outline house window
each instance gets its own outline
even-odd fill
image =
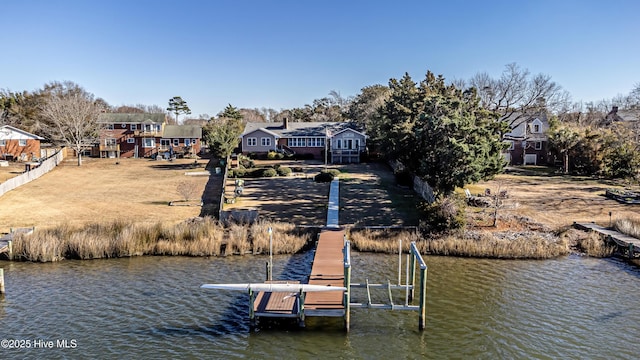
[[[292,147],[306,147],[307,145],[307,139],[305,138],[291,138],[287,140],[287,146]],[[311,144],[311,139],[309,139],[309,144]]]
[[[137,130],[137,124],[131,124],[130,126],[130,130]]]
[[[191,139],[184,139],[184,144],[185,146],[189,146],[191,145],[190,140]]]
[[[535,150],[542,150],[542,143],[541,141],[537,141],[536,143],[535,141]]]
[[[342,149],[342,141],[341,139],[337,139],[336,144],[336,149]]]
[[[108,146],[115,146],[116,144],[116,139],[114,138],[106,138],[105,141],[105,145]]]
[[[114,130],[114,124],[106,124],[106,129],[109,130]]]
[[[128,144],[133,144],[135,143],[135,139],[133,138],[128,138],[127,141]]]
[[[532,132],[535,133],[540,133],[540,124],[533,124],[533,128]]]
[[[169,139],[161,139],[160,142],[161,147],[166,148],[168,148],[170,146],[171,142],[171,140]]]
[[[27,145],[27,140],[25,139],[19,139],[19,146],[22,146],[23,147]]]
[[[192,139],[191,142],[193,146],[194,144],[194,147],[197,143],[197,139]]]
[[[2,139],[1,141],[0,139],[0,146],[4,146],[2,147],[6,146],[6,140]]]
[[[179,139],[173,139],[173,146],[179,146]]]
[[[267,138],[263,137],[262,139],[261,137],[261,146],[271,146],[271,138]]]
[[[257,146],[257,138],[247,138],[247,146]]]
[[[155,139],[153,138],[144,138],[143,141],[143,147],[147,148],[151,148],[155,147]]]

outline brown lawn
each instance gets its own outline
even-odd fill
[[[497,176],[494,180],[473,185],[467,187],[473,195],[483,193],[487,187],[495,194],[499,189],[508,191],[509,198],[505,200],[503,208],[499,210],[501,214],[511,214],[527,217],[552,229],[557,229],[571,225],[575,222],[595,222],[605,226],[609,226],[609,211],[613,220],[624,218],[637,218],[640,213],[640,205],[628,205],[609,199],[604,196],[606,189],[612,187],[622,187],[616,183],[584,177],[554,175],[526,172],[514,172]]]
[[[55,169],[42,177],[7,193],[0,197],[0,232],[7,232],[12,227],[45,227],[64,223],[79,224],[118,220],[138,222],[161,222],[176,223],[188,218],[201,215],[202,208],[198,206],[168,206],[169,202],[182,199],[177,190],[178,183],[185,180],[194,183],[197,198],[202,198],[209,176],[184,176],[187,171],[203,171],[207,160],[200,160],[197,169],[193,165],[194,159],[179,159],[171,162],[142,159],[119,159],[117,165],[115,159],[97,159],[85,158],[82,167],[76,166],[75,159],[67,159]]]
[[[401,188],[395,185],[394,175],[385,164],[365,164],[331,165],[330,168],[341,170],[340,179],[340,211],[339,224],[361,226],[417,225],[417,220],[414,210],[415,198],[411,189]],[[278,162],[282,166],[299,166],[304,168],[304,173],[283,178],[246,179],[242,196],[236,198],[236,203],[224,205],[224,209],[253,208],[258,209],[260,215],[277,221],[291,222],[300,225],[316,225],[321,226],[325,224],[329,189],[329,183],[315,183],[312,178],[325,167],[318,162],[306,161],[304,162]],[[235,179],[228,179],[226,188],[227,194],[231,194],[235,188]],[[272,165],[273,161],[256,161],[257,166]]]
[[[40,178],[0,197],[0,232],[6,232],[12,227],[45,227],[63,223],[80,224],[117,220],[176,223],[191,217],[216,213],[221,176],[185,176],[185,172],[203,170],[206,160],[199,160],[198,168],[192,168],[193,160],[155,161],[144,159],[120,159],[118,165],[114,159],[85,159],[84,166],[76,167],[74,159],[68,159],[56,169]],[[605,189],[618,185],[585,177],[571,177],[548,175],[540,173],[513,173],[499,175],[495,180],[467,186],[473,194],[483,193],[486,187],[494,193],[504,189],[510,194],[499,214],[524,216],[555,229],[570,225],[575,221],[592,221],[605,225],[609,225],[609,211],[613,218],[639,217],[640,205],[625,205],[604,197]],[[415,198],[410,190],[396,186],[393,175],[386,165],[376,164],[331,166],[342,170],[341,183],[340,223],[356,225],[415,225],[418,220],[414,211]],[[327,200],[329,185],[316,183],[311,178],[325,166],[318,162],[279,163],[285,166],[304,166],[304,173],[300,176],[280,178],[245,180],[244,193],[234,205],[225,205],[225,209],[236,208],[257,208],[261,216],[277,221],[290,222],[300,225],[323,225],[326,221]],[[205,207],[185,206],[168,206],[169,202],[182,199],[177,191],[178,183],[185,180],[193,182],[197,189],[197,197],[205,199]],[[5,176],[15,176],[21,169],[2,167],[0,171]],[[233,179],[229,179],[226,190],[230,193],[234,190]]]

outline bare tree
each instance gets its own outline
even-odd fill
[[[191,181],[183,180],[178,183],[176,190],[179,195],[183,197],[184,201],[189,201],[197,195],[198,191],[198,185],[195,181]]]
[[[566,108],[569,101],[569,94],[553,81],[549,75],[539,74],[532,76],[528,70],[520,68],[515,62],[507,65],[499,79],[492,78],[486,73],[476,74],[470,81],[470,85],[476,88],[482,104],[486,108],[496,112],[513,128],[530,117],[546,110],[556,114]]]
[[[79,167],[82,162],[81,156],[82,150],[90,146],[98,139],[100,127],[97,121],[99,115],[103,110],[100,105],[95,102],[92,95],[84,91],[73,91],[69,93],[60,92],[52,94],[44,103],[41,110],[42,117],[50,124],[46,127],[46,131],[52,140],[61,141],[76,151],[78,163]]]

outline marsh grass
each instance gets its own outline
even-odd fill
[[[37,229],[32,235],[17,235],[14,241],[14,259],[37,262],[49,262],[67,259],[92,259],[149,255],[215,256],[245,254],[249,252],[260,254],[268,253],[268,236],[266,240],[266,252],[264,244],[264,234],[269,227],[274,228],[274,253],[278,254],[298,252],[310,242],[317,230],[311,229],[298,229],[296,225],[262,221],[252,225],[233,225],[226,227],[211,218],[204,218],[180,223],[176,225],[150,224],[116,221],[109,223],[92,224],[82,227],[76,227],[66,224],[57,227]]]
[[[375,230],[367,229],[351,229],[347,236],[355,250],[366,252],[398,253],[399,245],[399,241],[402,240],[402,248],[403,252],[408,252],[412,241],[420,242],[420,238],[416,231],[392,229]]]
[[[476,234],[463,238],[456,236],[446,236],[435,239],[429,239],[419,244],[419,248],[426,253],[437,255],[448,255],[470,257],[504,259],[547,259],[569,254],[569,249],[566,240],[554,237],[548,234],[528,232],[524,233],[499,233],[488,232]]]
[[[404,230],[365,230],[351,231],[349,236],[354,248],[360,251],[366,251],[392,253],[398,253],[398,241],[402,240],[403,252],[409,252],[410,242],[415,241],[419,251],[423,254],[502,259],[543,259],[552,258],[568,254],[568,245],[566,240],[547,233],[528,232],[524,233],[505,233],[483,232],[470,233],[465,236],[455,235],[448,235],[425,239],[416,232]]]
[[[633,237],[640,239],[640,219],[624,218],[626,219],[620,219],[615,221],[614,225],[614,229],[619,232],[627,235]]]

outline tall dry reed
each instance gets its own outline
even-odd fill
[[[635,219],[627,218],[625,219],[620,219],[615,221],[614,228],[617,231],[626,235],[640,239],[640,219]]]
[[[420,238],[419,234],[415,231],[401,230],[392,229],[376,230],[367,229],[359,230],[352,229],[347,236],[353,247],[359,251],[389,253],[397,253],[399,248],[399,241],[402,240],[402,251],[407,253],[410,249],[410,244],[414,241],[418,242]]]
[[[419,251],[424,254],[505,259],[543,259],[557,257],[568,253],[568,246],[566,241],[545,233],[540,234],[536,233],[474,233],[464,237],[452,235],[429,239],[425,239],[416,232],[387,230],[359,230],[350,232],[349,237],[355,249],[362,251],[393,253],[398,253],[398,241],[402,240],[403,253],[409,251],[411,241],[415,241]]]
[[[91,224],[81,227],[73,227],[66,224],[50,229],[37,229],[33,234],[17,236],[14,242],[14,259],[19,260],[42,262],[50,262],[65,259],[90,259],[152,255],[216,256],[249,253],[268,253],[268,238],[266,228],[273,228],[274,254],[294,253],[304,248],[310,241],[314,232],[308,229],[298,229],[295,225],[270,222],[258,222],[253,225],[237,224],[226,227],[214,219],[205,218],[186,221],[175,225],[153,224],[141,224],[119,221],[108,223]]]

